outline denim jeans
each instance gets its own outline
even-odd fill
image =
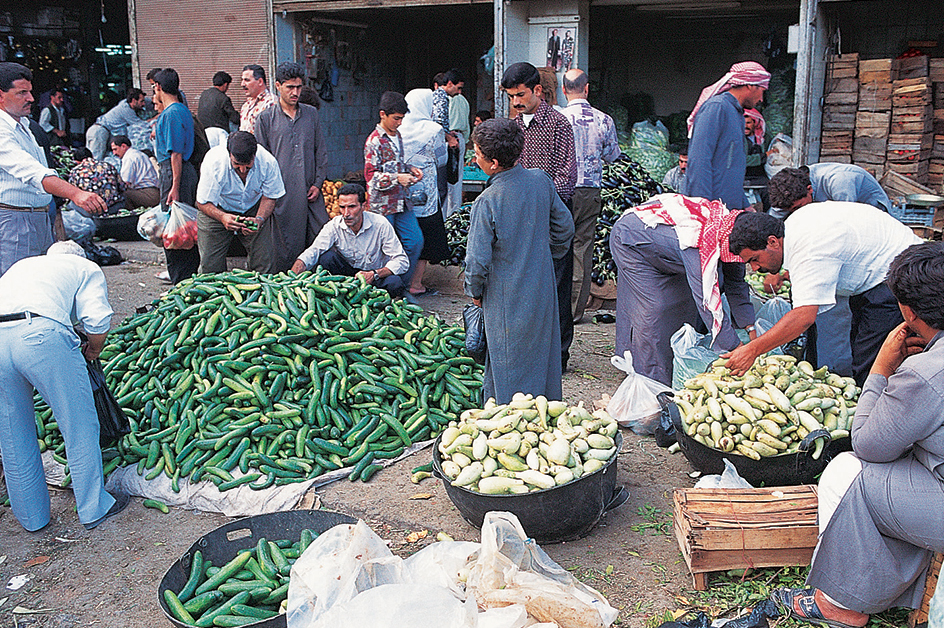
[[[405,285],[409,287],[424,245],[423,235],[415,215],[410,208],[402,212],[388,215],[386,217],[393,227],[410,261],[410,268],[402,276]]]

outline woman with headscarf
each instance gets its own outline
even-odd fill
[[[422,170],[423,178],[409,189],[413,209],[423,233],[424,245],[416,271],[413,275],[409,291],[414,297],[433,293],[423,286],[422,279],[427,262],[437,263],[451,256],[441,208],[441,201],[445,194],[446,183],[444,169],[448,159],[447,146],[443,127],[432,119],[433,93],[431,89],[413,89],[405,97],[409,108],[399,129],[403,144],[404,162]]]
[[[728,251],[728,238],[736,216],[740,211],[727,209],[721,202],[683,196],[678,194],[662,194],[628,211],[613,225],[609,246],[618,268],[616,355],[622,355],[629,348],[636,372],[667,385],[672,385],[672,352],[669,338],[685,323],[711,332],[713,350],[728,350],[741,344],[734,327],[742,327],[754,338],[754,310],[750,302],[743,261]],[[722,308],[722,293],[726,295],[731,315]]]

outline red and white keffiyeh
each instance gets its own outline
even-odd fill
[[[763,146],[765,134],[765,121],[760,112],[752,108],[745,108],[744,111],[745,116],[754,120],[755,124],[754,131],[751,137],[754,144]]]
[[[738,86],[747,85],[758,85],[767,90],[771,76],[761,64],[751,61],[735,63],[724,76],[715,83],[703,89],[687,121],[689,139],[691,137],[695,115],[704,102],[713,96]]]
[[[722,328],[723,310],[718,278],[718,262],[740,262],[742,258],[729,252],[728,244],[735,218],[742,210],[730,210],[721,202],[674,194],[663,194],[652,197],[645,203],[631,209],[647,227],[654,227],[659,224],[674,225],[681,249],[697,247],[699,251],[702,285],[703,304],[712,316],[712,341]]]

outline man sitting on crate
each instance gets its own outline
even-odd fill
[[[318,265],[337,275],[363,277],[366,282],[386,290],[394,297],[401,297],[406,289],[402,275],[409,269],[409,260],[391,224],[379,214],[367,212],[366,190],[358,184],[346,184],[338,191],[338,204],[342,215],[334,218],[323,227],[310,247],[305,250],[294,263],[291,270],[298,273]]]
[[[263,273],[275,272],[275,242],[274,221],[270,220],[277,199],[286,194],[278,163],[270,153],[257,145],[255,137],[247,131],[236,131],[228,137],[226,145],[219,145],[209,150],[201,166],[201,174],[196,195],[196,205],[201,213],[197,216],[198,238],[202,273],[226,272],[226,253],[235,237],[240,239],[248,253],[249,269]]]
[[[919,608],[925,586],[925,577],[933,552],[944,551],[944,375],[944,243],[928,242],[908,247],[891,262],[886,281],[905,320],[886,337],[863,388],[851,430],[853,453],[842,453],[829,463],[819,480],[819,541],[804,589],[778,589],[771,596],[787,616],[838,627],[864,627],[870,614],[894,607]]]

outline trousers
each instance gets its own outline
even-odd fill
[[[390,214],[386,217],[393,227],[410,261],[410,266],[407,272],[402,275],[403,281],[409,286],[422,252],[424,243],[424,238],[415,214],[411,209],[407,209],[402,212]]]

